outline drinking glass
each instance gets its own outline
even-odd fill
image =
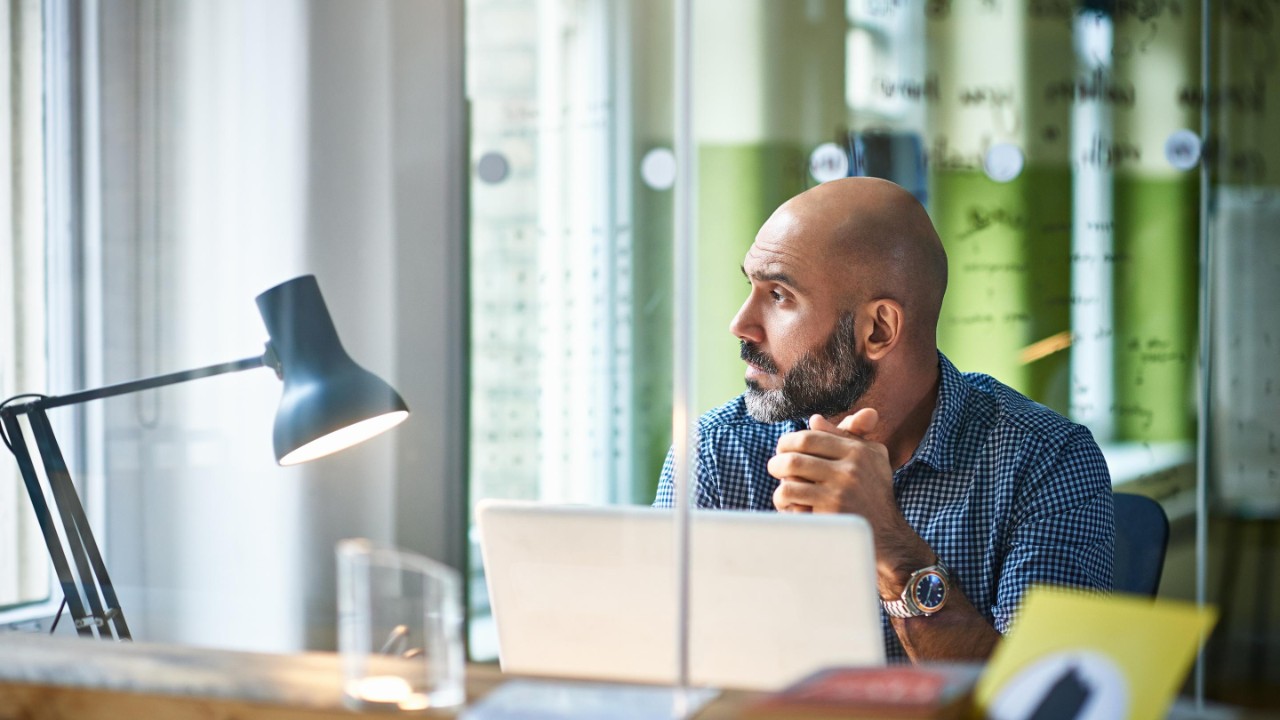
[[[344,672],[344,698],[348,706],[360,710],[419,711],[459,705],[465,701],[465,668],[462,639],[461,587],[459,572],[424,556],[394,548],[378,546],[366,539],[350,539],[339,542],[336,549],[338,576],[339,646]]]

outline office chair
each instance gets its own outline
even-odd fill
[[[1115,558],[1113,573],[1115,591],[1144,595],[1154,597],[1158,589],[1168,542],[1169,527],[1167,518],[1159,502],[1144,496],[1116,492],[1113,496],[1116,531]]]

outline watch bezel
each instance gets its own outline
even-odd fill
[[[909,579],[902,596],[914,611],[924,615],[931,615],[941,610],[946,605],[950,594],[949,579],[943,568],[936,564],[916,571]],[[920,598],[921,586],[925,579],[930,577],[935,578],[941,587],[941,597],[935,606],[928,606],[921,603]]]

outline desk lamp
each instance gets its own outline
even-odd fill
[[[0,403],[0,420],[4,442],[15,455],[76,630],[82,636],[112,639],[112,625],[118,639],[131,639],[130,632],[45,410],[232,372],[270,366],[283,382],[283,393],[273,429],[274,452],[280,465],[291,465],[317,459],[380,434],[406,419],[410,411],[398,393],[382,380],[355,363],[344,351],[313,274],[287,281],[260,294],[256,300],[269,335],[264,355],[60,396],[20,395]],[[18,418],[26,414],[58,516],[52,514]],[[80,580],[78,588],[59,536],[59,522]]]

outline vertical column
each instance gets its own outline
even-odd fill
[[[1114,436],[1115,375],[1113,371],[1114,322],[1113,317],[1113,245],[1114,225],[1113,192],[1115,132],[1111,105],[1119,98],[1132,98],[1132,90],[1117,93],[1112,71],[1115,45],[1115,24],[1110,14],[1099,10],[1083,10],[1074,18],[1073,29],[1076,74],[1071,86],[1072,106],[1070,127],[1073,195],[1071,262],[1071,376],[1069,405],[1071,418],[1089,426],[1097,440],[1108,443]]]

